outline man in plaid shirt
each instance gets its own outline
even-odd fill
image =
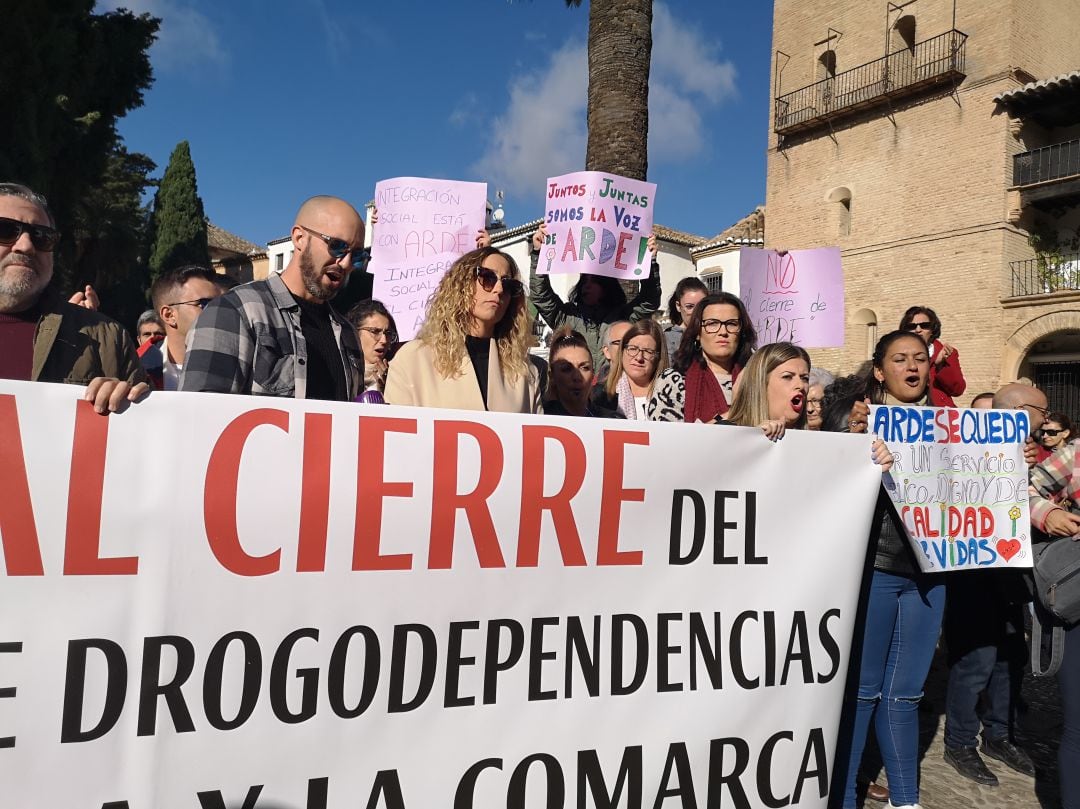
[[[184,366],[178,390],[350,401],[359,393],[363,377],[363,357],[355,330],[328,303],[345,285],[352,270],[364,264],[364,222],[356,210],[342,199],[319,195],[306,201],[300,208],[290,235],[295,249],[286,269],[264,280],[242,285],[208,304],[189,334]]]

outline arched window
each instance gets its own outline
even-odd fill
[[[877,341],[877,315],[873,310],[866,308],[857,311],[852,318],[853,325],[856,326],[855,332],[862,330],[865,334],[865,355],[867,359],[872,358],[874,349]]]
[[[899,36],[903,46],[910,51],[914,52],[916,41],[916,21],[914,15],[906,14],[898,19],[894,25],[894,29]],[[900,43],[894,43],[896,49],[902,46]]]
[[[851,208],[852,192],[848,187],[841,186],[830,189],[825,196],[825,201],[829,206],[829,220],[833,227],[833,231],[837,237],[845,237],[850,235],[851,229]]]
[[[836,50],[828,49],[821,53],[818,58],[819,70],[819,79],[833,78],[836,74]]]

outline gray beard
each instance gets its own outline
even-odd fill
[[[9,278],[5,273],[5,268],[0,268],[0,312],[9,313],[18,313],[30,308],[34,305],[47,284],[47,279],[44,283],[38,274],[21,275],[17,278]]]

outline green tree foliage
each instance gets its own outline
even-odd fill
[[[156,278],[161,272],[187,264],[210,265],[206,220],[202,202],[198,195],[195,169],[188,142],[182,140],[174,149],[155,196],[151,224],[151,243],[149,266],[151,278]]]
[[[57,283],[63,293],[73,291],[88,282],[107,287],[113,278],[135,268],[132,262],[117,266],[112,262],[137,260],[144,229],[136,209],[153,164],[146,156],[126,152],[115,128],[120,117],[143,104],[143,93],[153,82],[148,53],[161,21],[124,10],[94,15],[94,0],[50,0],[46,7],[38,0],[5,0],[3,18],[4,44],[0,51],[0,94],[9,113],[0,129],[0,180],[22,182],[47,196],[64,237],[57,254]],[[112,259],[103,258],[99,237],[110,230]]]

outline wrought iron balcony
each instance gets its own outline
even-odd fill
[[[1080,198],[1080,138],[1015,155],[1013,165],[1013,186],[1020,190],[1023,204],[1040,203],[1052,204],[1063,201],[1067,198]]]
[[[1048,294],[1061,290],[1080,290],[1080,252],[1055,257],[1035,258],[1011,263],[1012,277],[1012,297],[1018,297]]]
[[[967,35],[954,29],[908,48],[904,48],[873,61],[775,98],[774,131],[781,135],[789,135],[821,127],[832,121],[868,108],[921,93],[928,89],[962,80],[965,75],[965,47]]]

